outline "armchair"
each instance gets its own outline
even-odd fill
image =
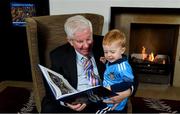
[[[27,26],[26,27],[27,38],[29,51],[30,60],[32,76],[33,84],[33,88],[35,99],[36,107],[39,113],[41,110],[41,102],[43,98],[45,95],[45,90],[41,72],[40,71],[37,64],[41,64],[47,67],[51,66],[49,55],[50,51],[57,47],[66,43],[67,43],[66,39],[66,35],[64,31],[64,24],[67,18],[78,14],[65,14],[63,15],[43,16],[27,18],[26,19]],[[93,29],[93,33],[97,35],[101,35],[104,21],[104,17],[100,15],[96,14],[85,13],[81,13],[79,14],[84,16],[92,22]]]

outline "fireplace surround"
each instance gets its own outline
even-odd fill
[[[180,86],[180,71],[177,70],[180,69],[180,52],[177,50],[180,50],[180,40],[179,42],[180,36],[180,9],[176,8],[150,8],[120,7],[111,7],[111,14],[110,29],[116,28],[121,30],[124,31],[127,37],[127,47],[126,54],[130,57],[131,54],[136,53],[141,53],[141,50],[144,45],[148,50],[147,51],[149,54],[152,50],[155,54],[161,54],[169,56],[170,60],[170,66],[168,70],[170,70],[170,73],[166,76],[159,75],[145,74],[145,76],[149,76],[144,80],[151,80],[150,82],[154,83],[153,79],[157,84],[158,80],[165,80],[165,84],[168,84],[172,86]],[[140,78],[142,77],[142,74],[139,74]]]

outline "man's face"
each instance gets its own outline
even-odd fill
[[[84,56],[89,56],[92,50],[93,44],[92,32],[91,31],[88,27],[87,29],[85,29],[81,32],[76,32],[74,36],[74,38],[69,40],[70,44],[74,47],[75,50]]]

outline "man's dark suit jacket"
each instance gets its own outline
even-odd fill
[[[74,88],[77,88],[77,78],[78,80],[77,73],[77,68],[76,57],[76,53],[73,47],[68,43],[62,46],[58,47],[50,53],[50,56],[52,67],[51,69],[63,75]],[[101,36],[94,35],[93,37],[94,41],[93,43],[93,47],[92,51],[95,59],[99,74],[101,79],[103,79],[103,73],[105,69],[105,65],[101,62],[100,61],[100,57],[103,56],[102,39],[104,38]],[[60,107],[58,102],[55,99],[52,93],[52,92],[46,82],[47,81],[43,81],[45,82],[46,91],[46,95],[48,95],[44,98],[47,99],[43,101],[42,106],[42,111],[45,112],[49,112],[48,109],[49,107],[51,111],[51,108],[55,108]],[[50,105],[51,103],[55,105],[57,105],[57,107],[52,107],[50,106],[48,107],[44,105]],[[48,99],[50,100],[47,100]],[[45,108],[47,109],[44,109]],[[44,110],[46,111],[43,111]]]

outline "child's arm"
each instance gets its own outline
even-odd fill
[[[133,86],[133,82],[122,82],[120,83],[119,83],[111,85],[111,87],[110,87],[112,91],[117,92],[121,92],[127,90]]]

